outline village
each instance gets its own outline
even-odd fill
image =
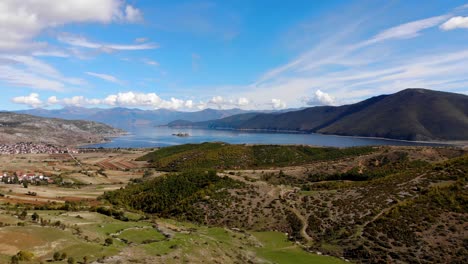
[[[26,173],[19,171],[11,173],[12,172],[3,172],[0,176],[0,182],[4,183],[5,184],[22,184],[26,183],[39,184],[44,183],[49,184],[54,183],[53,179],[47,176],[45,176],[41,173]]]
[[[74,153],[78,153],[78,150],[74,149],[70,149],[66,147],[61,147],[49,144],[43,143],[21,142],[20,143],[8,144],[0,144],[0,155],[28,154],[55,154]]]

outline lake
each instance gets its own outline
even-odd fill
[[[129,135],[113,138],[111,142],[83,146],[96,148],[100,147],[109,148],[140,148],[163,147],[191,143],[213,142],[215,141],[236,144],[299,144],[320,146],[343,147],[375,145],[385,145],[408,146],[424,145],[431,146],[437,145],[432,143],[426,143],[402,141],[371,138],[347,137],[330,135],[312,134],[288,133],[258,132],[237,131],[229,130],[188,129],[179,129],[164,127],[146,127],[132,130]],[[178,137],[171,134],[187,133],[191,136],[185,137]]]

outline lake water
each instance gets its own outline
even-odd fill
[[[124,148],[140,148],[161,147],[191,143],[213,142],[217,141],[235,144],[298,144],[322,146],[341,147],[361,146],[370,145],[394,145],[401,146],[424,145],[436,145],[429,143],[421,143],[391,140],[368,138],[346,137],[329,135],[313,134],[283,133],[252,132],[225,130],[189,129],[176,129],[165,127],[153,127],[149,128],[143,128],[135,129],[127,135],[121,137],[113,138],[111,142],[89,145],[84,147]],[[179,137],[172,135],[177,133],[187,133],[191,136],[185,137]]]

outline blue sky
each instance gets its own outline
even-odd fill
[[[338,105],[352,103],[375,95],[392,93],[407,88],[417,87],[468,94],[468,1],[462,1],[286,1],[182,1],[120,0],[1,0],[0,5],[0,68],[1,109],[10,110],[30,108],[60,108],[66,106],[101,107],[134,107],[148,109],[165,108],[188,111],[210,108],[276,109],[320,105]]]

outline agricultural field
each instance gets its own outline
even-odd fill
[[[147,172],[146,163],[134,160],[148,151],[141,150],[118,150],[112,151],[102,150],[100,151],[90,151],[71,155],[69,154],[36,154],[14,155],[0,155],[0,172],[15,172],[20,171],[26,173],[39,173],[50,177],[58,183],[54,184],[44,185],[37,186],[31,183],[26,189],[22,185],[14,184],[0,184],[0,192],[6,195],[0,198],[0,201],[11,203],[15,203],[22,202],[34,204],[42,204],[52,202],[62,203],[66,201],[94,200],[104,192],[117,189],[126,185],[131,179],[140,178]],[[105,166],[102,164],[114,164],[111,166]],[[28,193],[35,193],[35,196],[28,195]],[[150,173],[158,175],[155,171]]]

